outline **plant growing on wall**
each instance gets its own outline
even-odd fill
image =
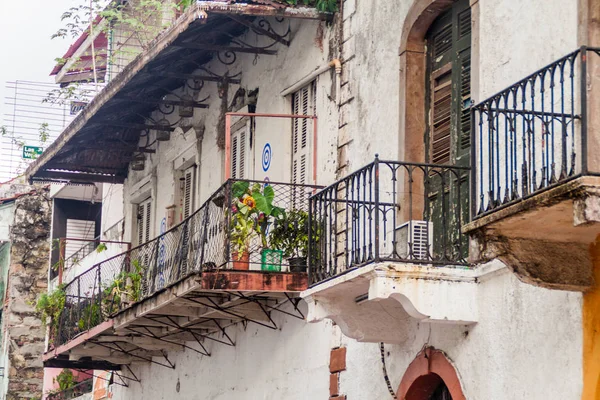
[[[43,293],[39,298],[36,307],[37,312],[41,314],[42,319],[46,324],[50,319],[50,327],[52,332],[56,332],[58,328],[60,320],[60,317],[65,307],[66,301],[66,294],[64,290],[66,285],[61,284],[51,293]]]

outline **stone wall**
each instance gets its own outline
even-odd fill
[[[15,202],[14,220],[10,232],[11,245],[9,275],[6,298],[4,303],[2,332],[6,338],[7,348],[2,350],[8,353],[9,366],[5,373],[9,380],[7,400],[42,398],[43,369],[41,357],[44,350],[45,328],[35,309],[35,305],[40,293],[46,291],[49,261],[49,244],[51,205],[47,188],[33,188],[31,192],[18,198]]]

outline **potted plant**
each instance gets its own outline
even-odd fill
[[[246,267],[242,269],[248,269],[250,239],[255,235],[260,239],[262,247],[261,253],[262,265],[262,270],[280,270],[282,251],[268,248],[268,231],[274,217],[278,216],[283,212],[282,208],[273,205],[275,195],[273,187],[268,185],[263,187],[260,183],[256,183],[251,186],[249,181],[237,181],[232,186],[233,203],[232,208],[231,231],[232,254],[234,265],[234,269],[238,269],[235,263],[239,261],[238,267],[242,267],[241,263],[245,262]]]
[[[255,225],[257,220],[257,216],[256,201],[249,189],[249,182],[237,181],[232,186],[233,203],[231,207],[230,234],[232,263],[235,270],[249,270],[250,248],[250,242],[252,238],[256,233]]]
[[[271,247],[279,249],[283,252],[283,256],[288,260],[291,272],[306,272],[307,266],[308,236],[308,212],[301,210],[290,210],[279,215],[275,220],[269,236]]]

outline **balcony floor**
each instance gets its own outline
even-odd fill
[[[308,322],[315,322],[328,318],[336,322],[344,334],[359,341],[370,342],[403,343],[409,339],[412,324],[419,322],[428,322],[467,325],[476,323],[478,319],[477,300],[477,282],[481,277],[504,267],[500,262],[477,270],[465,267],[438,267],[396,262],[386,262],[367,265],[315,285],[301,294],[308,304]]]
[[[592,176],[584,176],[562,184],[513,204],[490,212],[476,219],[463,227],[463,232],[472,234],[479,244],[471,247],[479,250],[477,254],[471,254],[473,263],[483,263],[495,258],[499,258],[512,267],[521,280],[531,284],[554,289],[582,291],[589,288],[592,283],[592,264],[589,253],[589,245],[595,241],[600,229],[600,177]]]
[[[143,301],[132,305],[105,322],[93,328],[67,343],[45,354],[43,358],[46,367],[113,369],[136,362],[150,362],[172,368],[167,351],[188,349],[203,355],[210,355],[206,343],[214,342],[231,346],[236,345],[227,334],[226,328],[234,324],[252,322],[273,329],[278,329],[270,314],[275,310],[304,319],[298,307],[300,292],[307,288],[307,275],[303,273],[280,273],[253,271],[222,270],[193,275]],[[280,309],[287,303],[292,303],[292,312]]]

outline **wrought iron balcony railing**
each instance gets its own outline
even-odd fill
[[[315,284],[335,276],[374,262],[391,261],[438,265],[467,265],[468,238],[461,234],[461,225],[468,221],[469,181],[469,167],[422,164],[380,160],[376,157],[375,161],[319,192],[310,198],[309,283]]]
[[[307,272],[298,261],[308,250],[308,197],[318,189],[312,186],[235,180],[229,180],[206,201],[199,209],[177,226],[150,241],[100,263],[78,276],[61,289],[65,296],[65,307],[51,334],[51,342],[53,346],[64,344],[77,336],[107,320],[113,315],[194,274],[226,268],[232,269],[280,272]]]
[[[78,383],[72,387],[68,389],[59,392],[53,393],[48,394],[47,399],[50,400],[71,400],[92,392],[93,388],[93,378],[89,378]]]
[[[472,190],[471,212],[474,219],[488,214],[583,175],[593,174],[588,165],[587,115],[588,111],[588,64],[592,57],[595,63],[600,62],[600,49],[582,47],[530,75],[472,108],[472,128],[471,143],[475,144],[471,155],[472,175]]]

